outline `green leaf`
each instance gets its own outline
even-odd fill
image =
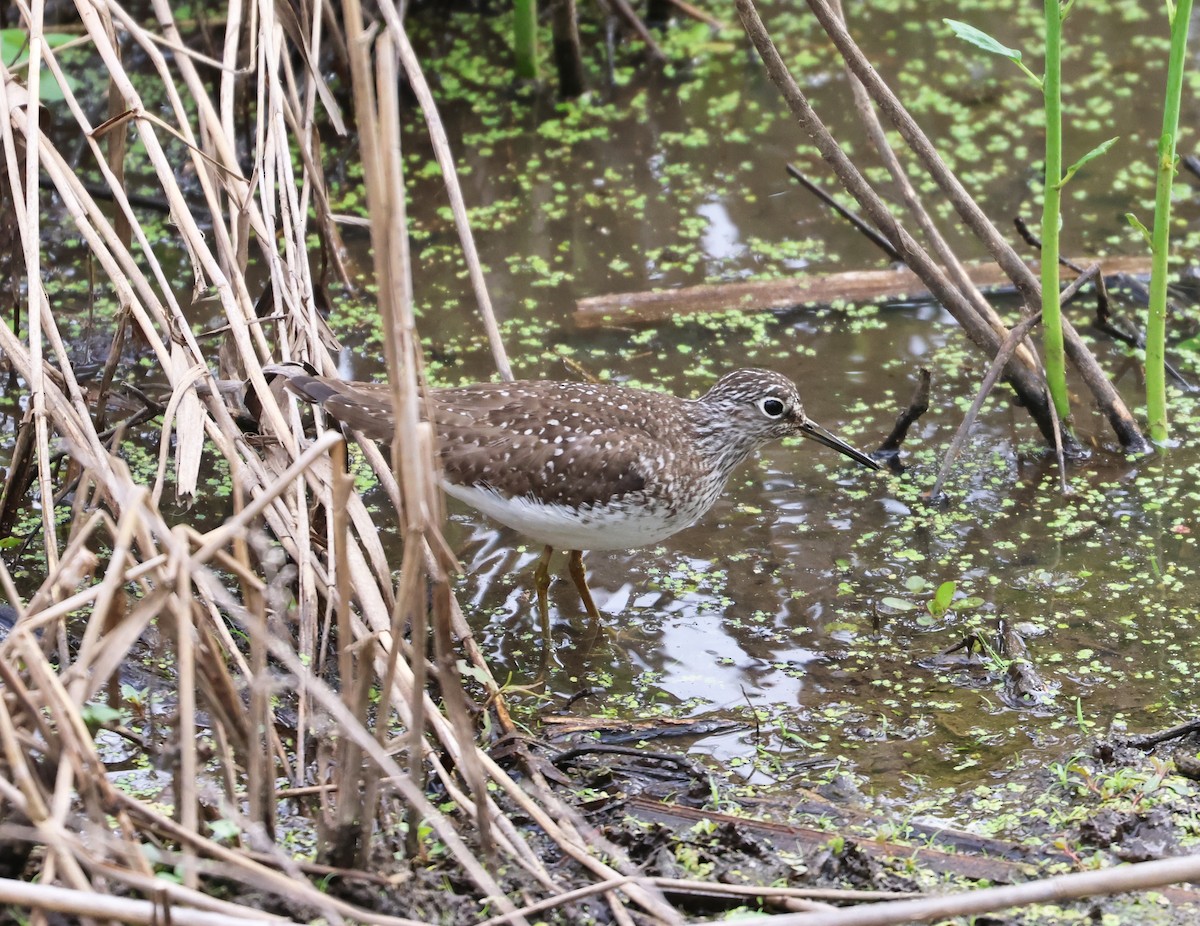
[[[1096,146],[1084,155],[1068,168],[1058,186],[1060,188],[1066,184],[1079,169],[1092,160],[1104,154],[1119,140],[1119,136],[1109,139]]]
[[[917,606],[907,600],[889,596],[882,599],[881,604],[894,611],[901,612],[914,610]]]
[[[29,59],[29,34],[27,30],[21,29],[1,29],[0,34],[0,56],[10,69],[22,65]],[[44,41],[52,48],[58,48],[72,41],[75,37],[68,33],[43,33]]]
[[[997,54],[1015,61],[1021,60],[1022,52],[1004,45],[994,38],[981,30],[966,23],[944,17],[943,22],[948,25],[957,37],[987,52]]]
[[[91,729],[98,728],[107,724],[118,722],[121,718],[121,712],[102,703],[89,703],[84,705],[80,712],[85,725]]]
[[[241,830],[237,823],[229,819],[221,818],[211,821],[208,825],[213,838],[218,842],[223,843],[231,843],[235,841],[240,834]]]
[[[1132,213],[1125,213],[1126,220],[1135,230],[1139,231],[1152,251],[1153,251],[1153,242],[1151,233],[1141,221]]]
[[[1040,87],[1043,82],[1022,62],[1022,51],[1006,46],[988,34],[966,23],[944,17],[943,22],[947,24],[957,37],[989,53],[996,54],[1009,59],[1015,64]]]
[[[28,31],[19,29],[2,29],[0,33],[0,56],[10,69],[28,59]]]
[[[457,661],[457,666],[461,675],[465,678],[471,679],[481,684],[486,685],[491,681],[488,672],[484,669],[473,665],[461,659]]]
[[[945,614],[951,604],[956,588],[956,582],[952,581],[948,581],[942,583],[938,588],[933,598],[929,603],[928,608],[931,614],[935,617],[939,617]]]
[[[950,606],[950,602],[954,601],[954,595],[955,591],[960,585],[955,582],[944,582],[936,588],[934,595],[934,615],[945,614]]]
[[[29,32],[23,29],[2,29],[0,33],[0,57],[10,70],[26,64],[29,58]],[[55,79],[50,75],[43,65],[43,71],[39,85],[40,97],[43,102],[55,102],[65,100],[65,95]],[[64,33],[44,33],[43,37],[50,48],[56,48],[74,40],[77,37]]]

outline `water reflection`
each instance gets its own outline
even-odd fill
[[[702,204],[696,210],[698,214],[708,220],[708,226],[702,234],[700,242],[703,251],[713,260],[722,260],[735,257],[744,251],[745,247],[741,241],[740,232],[722,201],[715,201]]]
[[[605,689],[608,709],[630,716],[669,713],[740,720],[742,727],[699,738],[690,747],[725,762],[752,760],[763,747],[792,762],[831,763],[847,757],[882,790],[904,791],[897,777],[917,753],[935,758],[925,774],[960,783],[1052,759],[1079,733],[1058,729],[1074,715],[1076,696],[1088,718],[1150,710],[1160,715],[1196,696],[1196,678],[1184,669],[1196,655],[1188,580],[1196,564],[1194,500],[1165,469],[1157,486],[1145,478],[1163,464],[1102,458],[1074,472],[1075,494],[1065,499],[1056,492],[1053,463],[1038,447],[1033,426],[1003,407],[982,419],[949,486],[949,505],[934,510],[920,500],[961,413],[943,402],[915,429],[905,452],[911,469],[897,478],[846,467],[813,445],[770,446],[733,476],[728,491],[703,521],[656,548],[588,555],[589,577],[610,634],[592,634],[567,578],[551,587],[556,645],[548,687],[563,696],[595,683]],[[801,364],[800,385],[812,414],[865,448],[889,429],[895,408],[887,403],[856,404],[853,397],[908,393],[907,372],[899,377],[888,362],[897,346],[922,342],[941,351],[953,329],[929,329],[923,311],[890,312],[887,342],[868,342],[836,326],[810,335],[820,360]],[[455,518],[474,537],[463,586],[500,677],[527,678],[536,670],[535,623],[527,589],[536,551],[511,552],[518,540],[461,511]],[[945,666],[930,660],[974,632],[989,638],[1001,617],[1020,624],[1033,662],[1060,693],[1035,709],[1015,710],[1000,697],[1000,671],[977,653]],[[936,617],[926,609],[934,589],[947,580],[957,583],[958,606]],[[856,355],[854,376],[821,372],[826,359]],[[714,351],[717,364],[738,362],[730,349]],[[881,604],[885,599],[909,603],[907,610]],[[1161,492],[1164,509],[1146,507]]]

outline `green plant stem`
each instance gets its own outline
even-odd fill
[[[1146,326],[1146,368],[1147,416],[1151,441],[1160,444],[1165,443],[1169,435],[1165,372],[1166,297],[1171,213],[1171,190],[1176,170],[1176,147],[1186,52],[1192,5],[1192,0],[1178,0],[1171,23],[1171,42],[1163,118],[1163,131],[1157,148],[1157,178],[1155,212],[1151,238],[1152,252],[1151,278]]]
[[[524,79],[536,79],[538,75],[537,54],[537,0],[514,0],[514,23],[513,34],[517,76]]]
[[[1043,215],[1041,233],[1041,284],[1045,363],[1049,393],[1064,429],[1070,412],[1065,373],[1065,355],[1059,303],[1059,242],[1062,163],[1061,60],[1062,19],[1059,0],[1044,0],[1046,55],[1042,80],[1046,129]]]

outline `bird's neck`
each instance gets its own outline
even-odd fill
[[[702,400],[695,400],[685,410],[695,429],[695,450],[705,458],[711,470],[722,482],[761,445],[762,441],[738,427],[723,410],[706,405]]]

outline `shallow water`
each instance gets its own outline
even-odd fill
[[[987,365],[942,311],[923,304],[670,324],[640,330],[577,331],[569,317],[577,297],[755,276],[875,268],[885,261],[784,176],[787,159],[828,178],[737,37],[707,48],[689,79],[657,78],[646,68],[591,101],[627,103],[633,115],[558,110],[544,99],[527,108],[486,95],[444,103],[464,155],[468,201],[505,204],[487,215],[478,239],[518,376],[572,377],[563,356],[602,376],[693,395],[724,370],[749,363],[779,369],[798,381],[809,415],[865,450],[877,445],[908,401],[919,365],[934,369],[933,407],[908,436],[903,476],[874,475],[813,444],[769,447],[733,477],[728,492],[703,522],[653,549],[587,555],[593,590],[611,636],[590,629],[566,575],[550,589],[555,642],[549,691],[562,697],[594,685],[604,690],[573,710],[641,717],[654,713],[739,720],[737,730],[696,739],[690,747],[756,781],[789,780],[810,764],[854,770],[878,793],[905,799],[939,786],[965,797],[976,784],[1025,781],[1111,725],[1154,730],[1191,715],[1197,696],[1196,596],[1194,403],[1181,397],[1174,413],[1182,447],[1164,457],[1128,461],[1112,451],[1113,437],[1077,391],[1077,433],[1096,453],[1068,470],[1073,494],[1064,499],[1035,429],[1003,388],[988,402],[939,509],[921,500]],[[988,61],[941,34],[940,15],[963,17],[1024,48],[1033,43],[1027,14],[965,12],[958,5],[902,4],[894,12],[851,10],[859,39],[897,86],[1002,227],[1016,213],[1035,221],[1040,139],[1029,91],[1004,61]],[[1112,134],[1123,140],[1068,186],[1064,248],[1068,253],[1139,253],[1120,215],[1149,213],[1145,163],[1158,132],[1160,28],[1131,3],[1090,8],[1069,52],[1068,149],[1076,155]],[[521,538],[454,506],[449,534],[468,569],[460,590],[499,678],[530,679],[538,663],[537,627],[527,589],[538,549],[515,549]],[[453,348],[433,372],[450,382],[488,376],[487,355],[461,325],[470,301],[462,280],[442,271],[436,181],[414,183],[415,224],[432,230],[418,283],[424,337]],[[801,81],[842,136],[861,147],[842,75],[800,15],[764,9],[768,27],[790,24],[781,42],[801,68]],[[1004,695],[1003,664],[948,651],[972,633],[992,642],[1001,623],[1017,628],[1046,687],[1028,704]],[[1133,407],[1141,403],[1140,374],[1118,348],[1097,345]],[[935,616],[925,606],[942,582],[955,581],[957,605]],[[1180,236],[1188,239],[1195,201],[1181,176]],[[500,144],[479,141],[496,122],[509,130]],[[1093,310],[1085,301],[1071,311],[1082,328]],[[980,250],[950,229],[965,257]]]
[[[1195,455],[1178,450],[1167,460],[1125,461],[1102,452],[1070,470],[1074,495],[1066,501],[1025,417],[997,402],[950,483],[950,504],[934,508],[917,496],[929,487],[958,417],[939,381],[933,410],[915,430],[906,449],[910,469],[900,476],[872,473],[812,445],[772,446],[734,476],[726,495],[702,522],[653,549],[587,555],[591,584],[611,635],[593,633],[565,576],[551,589],[555,644],[549,690],[562,697],[596,684],[606,692],[574,709],[641,717],[649,713],[742,720],[739,730],[702,738],[692,748],[724,762],[753,758],[761,747],[779,756],[782,779],[790,762],[829,764],[843,756],[881,792],[901,797],[911,775],[962,788],[1027,765],[1033,771],[1086,744],[1091,726],[1159,729],[1189,716],[1196,697],[1194,492],[1191,477],[1168,475],[1195,465]],[[521,538],[456,508],[449,533],[469,571],[461,583],[474,625],[501,678],[529,679],[539,663],[536,623],[527,591],[537,548],[513,552]],[[1037,704],[1006,704],[1001,667],[978,656],[939,657],[974,632],[992,641],[1002,620],[1024,633],[1030,658],[1049,686]],[[869,449],[890,426],[893,409],[844,411],[888,386],[865,368],[813,393],[812,414]],[[935,618],[924,607],[944,580],[957,582],[957,597],[979,602]],[[888,332],[929,327],[916,312],[890,313]],[[850,354],[847,334],[823,338],[821,353]],[[1076,698],[1087,729],[1076,724]],[[760,762],[752,777],[770,774]]]
[[[620,52],[615,86],[598,88],[586,104],[559,108],[550,94],[510,93],[496,23],[465,13],[424,39],[474,215],[476,235],[515,370],[528,378],[576,378],[568,360],[599,376],[695,396],[731,367],[766,366],[795,378],[810,416],[862,449],[874,449],[907,403],[920,365],[935,372],[931,410],[908,435],[902,476],[871,473],[810,442],[770,446],[735,474],[724,497],[700,524],[651,549],[587,555],[592,585],[608,634],[589,627],[568,579],[551,587],[554,641],[548,691],[556,699],[593,686],[601,691],[572,709],[624,719],[660,715],[736,720],[731,731],[692,739],[690,748],[754,782],[801,780],[837,768],[856,772],[875,793],[907,800],[948,789],[950,803],[991,782],[1024,783],[1110,725],[1156,730],[1193,715],[1197,697],[1196,404],[1180,394],[1174,409],[1179,447],[1165,456],[1126,461],[1082,394],[1076,393],[1076,430],[1095,455],[1068,469],[1073,494],[1064,498],[1035,428],[1001,388],[987,404],[939,508],[922,500],[987,365],[944,312],[929,304],[808,309],[782,315],[688,320],[646,328],[578,329],[570,318],[577,298],[800,272],[820,274],[885,266],[883,258],[785,177],[786,160],[828,178],[739,36],[678,27],[666,38],[675,64],[663,74]],[[998,222],[1035,217],[1039,138],[1030,90],[1005,61],[985,61],[931,25],[945,15],[971,19],[1008,43],[1032,48],[1033,10],[994,12],[911,2],[851,12],[856,33]],[[1072,254],[1141,252],[1121,215],[1132,210],[1150,224],[1148,169],[1157,127],[1163,28],[1133,2],[1089,6],[1068,56],[1069,161],[1111,134],[1123,140],[1068,187],[1065,249]],[[406,135],[420,322],[432,374],[443,384],[489,378],[492,370],[457,254],[441,181],[426,170],[428,152],[415,119]],[[458,593],[498,678],[524,683],[537,674],[539,639],[528,591],[537,548],[521,548],[521,538],[452,503],[447,535],[467,568]],[[764,17],[837,134],[863,149],[842,76],[803,14],[764,8]],[[1019,630],[1047,686],[1031,704],[1005,698],[1002,663],[948,651],[973,633],[991,642],[1002,622]],[[332,323],[344,340],[343,375],[367,378],[380,368],[354,292],[336,300]],[[1177,216],[1184,264],[1194,264],[1196,199],[1181,175]],[[1141,403],[1140,371],[1119,349],[1097,345],[1133,407]],[[941,582],[956,582],[956,604],[942,615],[926,609]],[[365,242],[347,230],[355,266],[369,267]],[[948,235],[968,258],[981,250],[952,227]],[[1092,308],[1083,302],[1071,311],[1082,329]],[[1185,103],[1184,126],[1198,122],[1195,101]],[[1172,336],[1190,335],[1196,323],[1184,319]],[[1196,379],[1194,360],[1175,358]]]

